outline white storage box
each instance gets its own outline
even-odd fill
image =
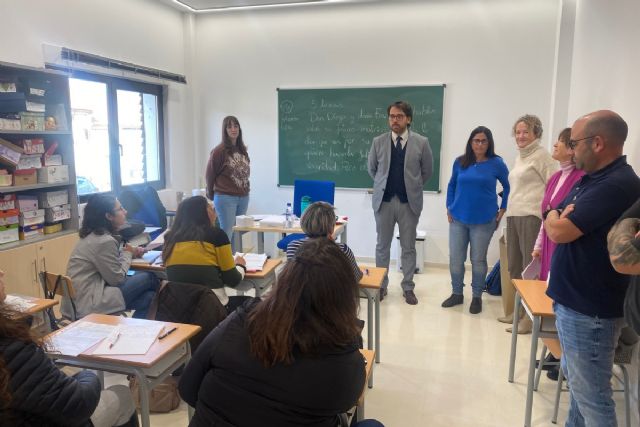
[[[51,208],[56,206],[65,205],[69,204],[69,196],[67,190],[59,190],[50,192],[42,193],[38,195],[39,205],[42,208]]]
[[[250,227],[254,226],[255,221],[253,216],[241,215],[240,216],[236,216],[236,223],[235,225],[239,227]]]
[[[47,223],[50,223],[65,220],[71,218],[71,208],[70,204],[66,204],[68,205],[56,206],[45,209],[45,215],[44,217]]]
[[[41,156],[40,154],[22,154],[16,168],[20,170],[25,169],[40,168],[42,167]]]
[[[19,194],[17,197],[17,207],[20,211],[22,213],[29,211],[34,211],[38,210],[38,197],[34,195],[29,195]]]
[[[68,165],[61,165],[59,166],[46,166],[38,169],[38,183],[68,183],[69,179],[69,174]]]
[[[43,156],[42,159],[43,166],[62,166],[62,156],[59,154],[53,154],[49,156]]]
[[[19,240],[19,228],[17,224],[13,224],[6,226],[0,226],[0,244],[10,243]]]
[[[44,223],[45,219],[45,209],[39,209],[33,211],[21,212],[19,216],[19,225],[23,227],[28,226],[40,224]]]
[[[424,266],[424,249],[426,234],[426,232],[422,230],[416,230],[416,243],[415,241],[416,248],[416,273],[422,273]],[[396,233],[397,253],[397,261],[396,263],[397,271],[402,272],[401,255],[400,239],[398,233]]]

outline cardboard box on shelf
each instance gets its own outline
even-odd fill
[[[38,112],[25,112],[20,113],[21,126],[22,130],[27,131],[45,131],[44,122],[44,113]]]
[[[71,218],[71,204],[65,204],[67,205],[56,206],[49,208],[45,208],[45,221],[49,223],[65,220]]]
[[[65,205],[69,205],[69,194],[67,190],[61,190],[57,191],[54,191],[42,193],[38,195],[39,206],[42,208],[51,208],[56,206]]]
[[[68,183],[69,179],[69,174],[68,165],[60,165],[58,166],[46,166],[38,169],[38,183]]]
[[[41,224],[36,224],[28,226],[19,226],[18,230],[19,232],[19,240],[26,240],[35,237],[40,236],[44,234],[44,223],[39,223]]]
[[[42,168],[42,164],[41,155],[39,154],[22,154],[16,168],[21,170],[24,169]]]
[[[7,174],[0,174],[0,187],[13,185],[13,177],[11,174],[5,173]]]
[[[13,185],[15,186],[34,185],[38,183],[37,176],[37,169],[33,168],[34,169],[27,169],[15,170],[13,176]]]
[[[33,211],[21,212],[19,216],[19,225],[23,227],[32,225],[43,224],[45,221],[45,213],[44,209],[40,209]]]
[[[0,226],[0,244],[4,244],[20,240],[19,239],[19,226],[16,224],[10,224],[12,225]]]
[[[6,210],[15,209],[16,207],[16,195],[14,194],[0,194],[0,210]]]
[[[38,211],[38,197],[34,195],[24,194],[20,194],[17,196],[16,203],[17,207],[21,213],[29,211]]]
[[[18,224],[19,220],[19,209],[9,209],[0,211],[0,226],[12,225],[13,224]]]
[[[44,166],[59,166],[63,165],[62,160],[62,156],[59,154],[53,154],[48,156],[44,155],[42,158],[42,162]]]
[[[20,147],[4,139],[0,138],[0,160],[13,166],[16,166],[19,162],[20,158],[23,153],[23,149]]]
[[[25,154],[43,154],[45,151],[44,144],[44,140],[40,138],[36,138],[32,139],[22,139],[22,147]]]
[[[51,234],[56,233],[62,231],[62,224],[63,223],[59,222],[58,223],[54,223],[50,224],[45,223],[44,230],[44,234]]]
[[[21,131],[21,125],[20,116],[16,114],[4,114],[0,113],[0,130],[15,131]]]

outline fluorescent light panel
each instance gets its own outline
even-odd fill
[[[264,7],[283,6],[300,5],[304,4],[329,2],[331,0],[174,0],[174,2],[178,3],[195,12],[201,12],[221,10],[240,9],[246,9]]]

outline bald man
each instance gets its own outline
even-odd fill
[[[545,212],[544,227],[550,239],[558,244],[552,259],[547,294],[553,299],[557,330],[563,351],[562,367],[570,385],[570,408],[565,427],[617,427],[611,384],[614,353],[623,323],[624,296],[629,283],[629,277],[615,271],[610,262],[607,247],[607,234],[616,221],[640,196],[640,180],[623,155],[623,147],[628,131],[626,122],[615,112],[604,110],[582,116],[573,125],[569,145],[573,148],[576,166],[587,173],[573,188],[558,209]]]

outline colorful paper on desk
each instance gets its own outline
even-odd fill
[[[12,309],[19,312],[26,312],[37,304],[31,302],[27,299],[14,295],[7,295],[4,302]]]
[[[160,333],[164,326],[162,322],[149,321],[139,325],[131,324],[121,324],[118,337],[110,348],[110,344],[109,340],[104,339],[92,353],[94,355],[145,355]]]
[[[525,268],[522,273],[522,279],[529,280],[535,280],[539,278],[541,270],[541,262],[540,257],[535,257]]]
[[[69,356],[76,356],[90,348],[109,335],[115,327],[114,325],[99,324],[92,322],[79,321],[57,333],[51,337],[46,341],[46,350],[51,353],[57,353]]]
[[[245,267],[248,272],[262,271],[267,259],[267,255],[263,253],[264,254],[246,253],[236,253],[235,256],[241,256],[245,259],[246,263]]]

